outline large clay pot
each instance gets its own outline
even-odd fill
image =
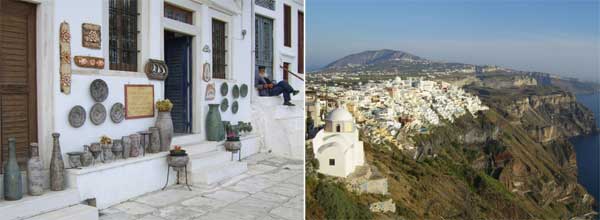
[[[9,148],[9,154],[8,160],[4,167],[3,185],[4,187],[4,199],[9,201],[18,200],[22,198],[23,194],[21,172],[17,162],[16,155],[16,139],[12,137],[8,138]]]
[[[50,165],[50,189],[53,191],[61,191],[65,189],[64,163],[61,151],[59,142],[59,138],[60,134],[58,133],[53,133],[53,150],[52,157]]]
[[[130,157],[131,147],[131,138],[130,140],[129,136],[123,136],[121,140],[123,148],[123,158],[126,159]]]
[[[219,110],[219,104],[209,104],[209,111],[207,115],[206,122],[206,137],[208,141],[220,141],[224,139],[225,139],[225,130],[221,117]]]
[[[31,156],[27,164],[27,173],[28,191],[30,195],[34,196],[38,196],[43,194],[44,175],[43,172],[43,164],[39,156],[39,149],[37,143],[30,143],[30,150]]]
[[[132,134],[129,136],[130,142],[130,157],[135,157],[139,156],[140,152],[140,135],[138,134]]]
[[[171,116],[171,112],[160,112],[159,110],[157,120],[155,124],[155,128],[156,127],[159,129],[160,139],[160,151],[168,151],[170,147],[172,140],[174,131],[173,124]]]
[[[150,133],[149,142],[148,152],[151,153],[156,153],[160,152],[162,147],[161,144],[161,140],[160,129],[157,127],[150,127],[149,130]]]
[[[93,154],[91,153],[88,145],[84,145],[84,151],[82,155],[81,156],[81,163],[83,167],[87,167],[87,166],[91,165],[94,159]]]
[[[189,156],[187,155],[170,155],[167,157],[167,161],[170,166],[176,168],[180,168],[186,166],[186,165],[189,161]]]

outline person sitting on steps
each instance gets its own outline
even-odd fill
[[[290,86],[287,81],[283,80],[276,84],[275,82],[266,77],[265,68],[264,66],[258,66],[258,73],[255,78],[255,86],[259,93],[259,96],[278,96],[283,93],[284,102],[283,105],[290,106],[296,106],[290,102],[291,99],[290,94],[295,95],[299,93],[299,91]]]

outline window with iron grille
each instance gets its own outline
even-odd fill
[[[227,37],[226,32],[226,23],[216,19],[212,19],[212,54],[213,74],[213,78],[226,79],[226,71],[227,67],[226,56],[227,52],[226,41]]]
[[[272,10],[276,9],[275,8],[275,0],[255,0],[255,4],[262,7]]]
[[[138,24],[137,20],[138,16],[138,9],[137,0],[110,0],[109,5],[109,50],[110,70],[137,71],[137,59],[138,53],[137,46]]]
[[[284,46],[289,47],[291,47],[292,43],[291,23],[291,8],[289,5],[285,5],[284,3]]]

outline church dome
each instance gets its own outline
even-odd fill
[[[353,117],[350,112],[343,108],[338,108],[330,112],[326,118],[327,121],[354,121]]]

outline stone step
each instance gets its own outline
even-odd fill
[[[222,143],[214,142],[201,142],[199,143],[195,143],[187,145],[181,145],[186,151],[189,155],[196,155],[214,151],[220,148],[218,147],[223,145]]]
[[[225,163],[231,159],[231,153],[226,151],[215,150],[215,151],[206,152],[198,154],[194,154],[190,156],[191,164],[191,170],[198,170],[205,169],[208,167],[219,165]]]
[[[210,166],[201,169],[193,170],[192,173],[192,179],[196,182],[209,185],[220,181],[229,178],[239,175],[247,171],[247,163],[245,162],[231,161],[227,161],[226,163]]]
[[[78,204],[73,206],[72,206],[53,211],[42,214],[28,219],[29,220],[99,220],[98,208],[86,205]]]
[[[0,219],[12,220],[13,219],[23,219],[71,206],[80,203],[80,195],[77,189],[72,188],[61,191],[48,191],[40,196],[24,196],[21,200],[13,201],[0,201]]]

